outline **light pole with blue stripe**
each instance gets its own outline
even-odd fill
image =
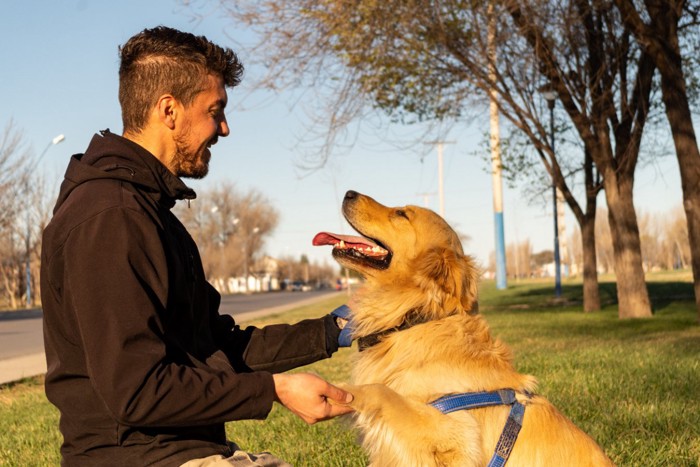
[[[498,93],[495,86],[496,81],[496,72],[495,65],[497,56],[495,43],[496,23],[493,11],[493,5],[489,3],[488,8],[489,20],[488,33],[489,77],[494,84],[489,91],[490,103],[490,143],[492,167],[493,199],[496,261],[495,268],[497,289],[507,289],[507,274],[505,244],[503,206],[502,169],[500,153],[500,143],[498,105]]]

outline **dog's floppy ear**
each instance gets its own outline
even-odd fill
[[[449,302],[456,300],[465,311],[471,311],[476,304],[477,290],[477,272],[471,259],[450,249],[440,248],[434,248],[417,258],[415,263],[417,275],[420,279],[420,285],[424,290],[442,295],[441,299],[443,306],[447,306]],[[455,302],[452,306],[458,305]]]

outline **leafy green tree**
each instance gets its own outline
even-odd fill
[[[486,97],[495,94],[500,112],[514,128],[526,135],[534,153],[573,212],[582,230],[584,257],[584,308],[591,311],[600,307],[596,272],[594,227],[597,193],[604,187],[614,245],[620,317],[646,317],[652,314],[644,277],[638,227],[633,202],[634,172],[640,152],[640,143],[650,110],[650,97],[654,84],[655,65],[648,53],[631,38],[611,0],[508,0],[489,2],[458,0],[264,0],[256,2],[222,2],[229,14],[260,33],[260,46],[252,51],[269,72],[263,83],[272,86],[309,86],[330,97],[326,146],[320,162],[325,160],[337,134],[349,122],[364,115],[367,107],[383,111],[396,121],[455,122],[485,108]],[[558,126],[565,120],[580,148],[576,157],[570,158],[551,147],[548,108],[540,93],[544,87],[555,95]],[[570,186],[577,176],[584,187],[580,203]]]

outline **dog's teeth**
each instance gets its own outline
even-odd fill
[[[342,239],[339,244],[340,249],[341,248],[345,248],[345,243]]]

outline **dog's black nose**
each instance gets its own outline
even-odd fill
[[[357,198],[359,195],[359,193],[355,191],[351,190],[350,190],[346,192],[345,196],[345,200],[351,200]]]

